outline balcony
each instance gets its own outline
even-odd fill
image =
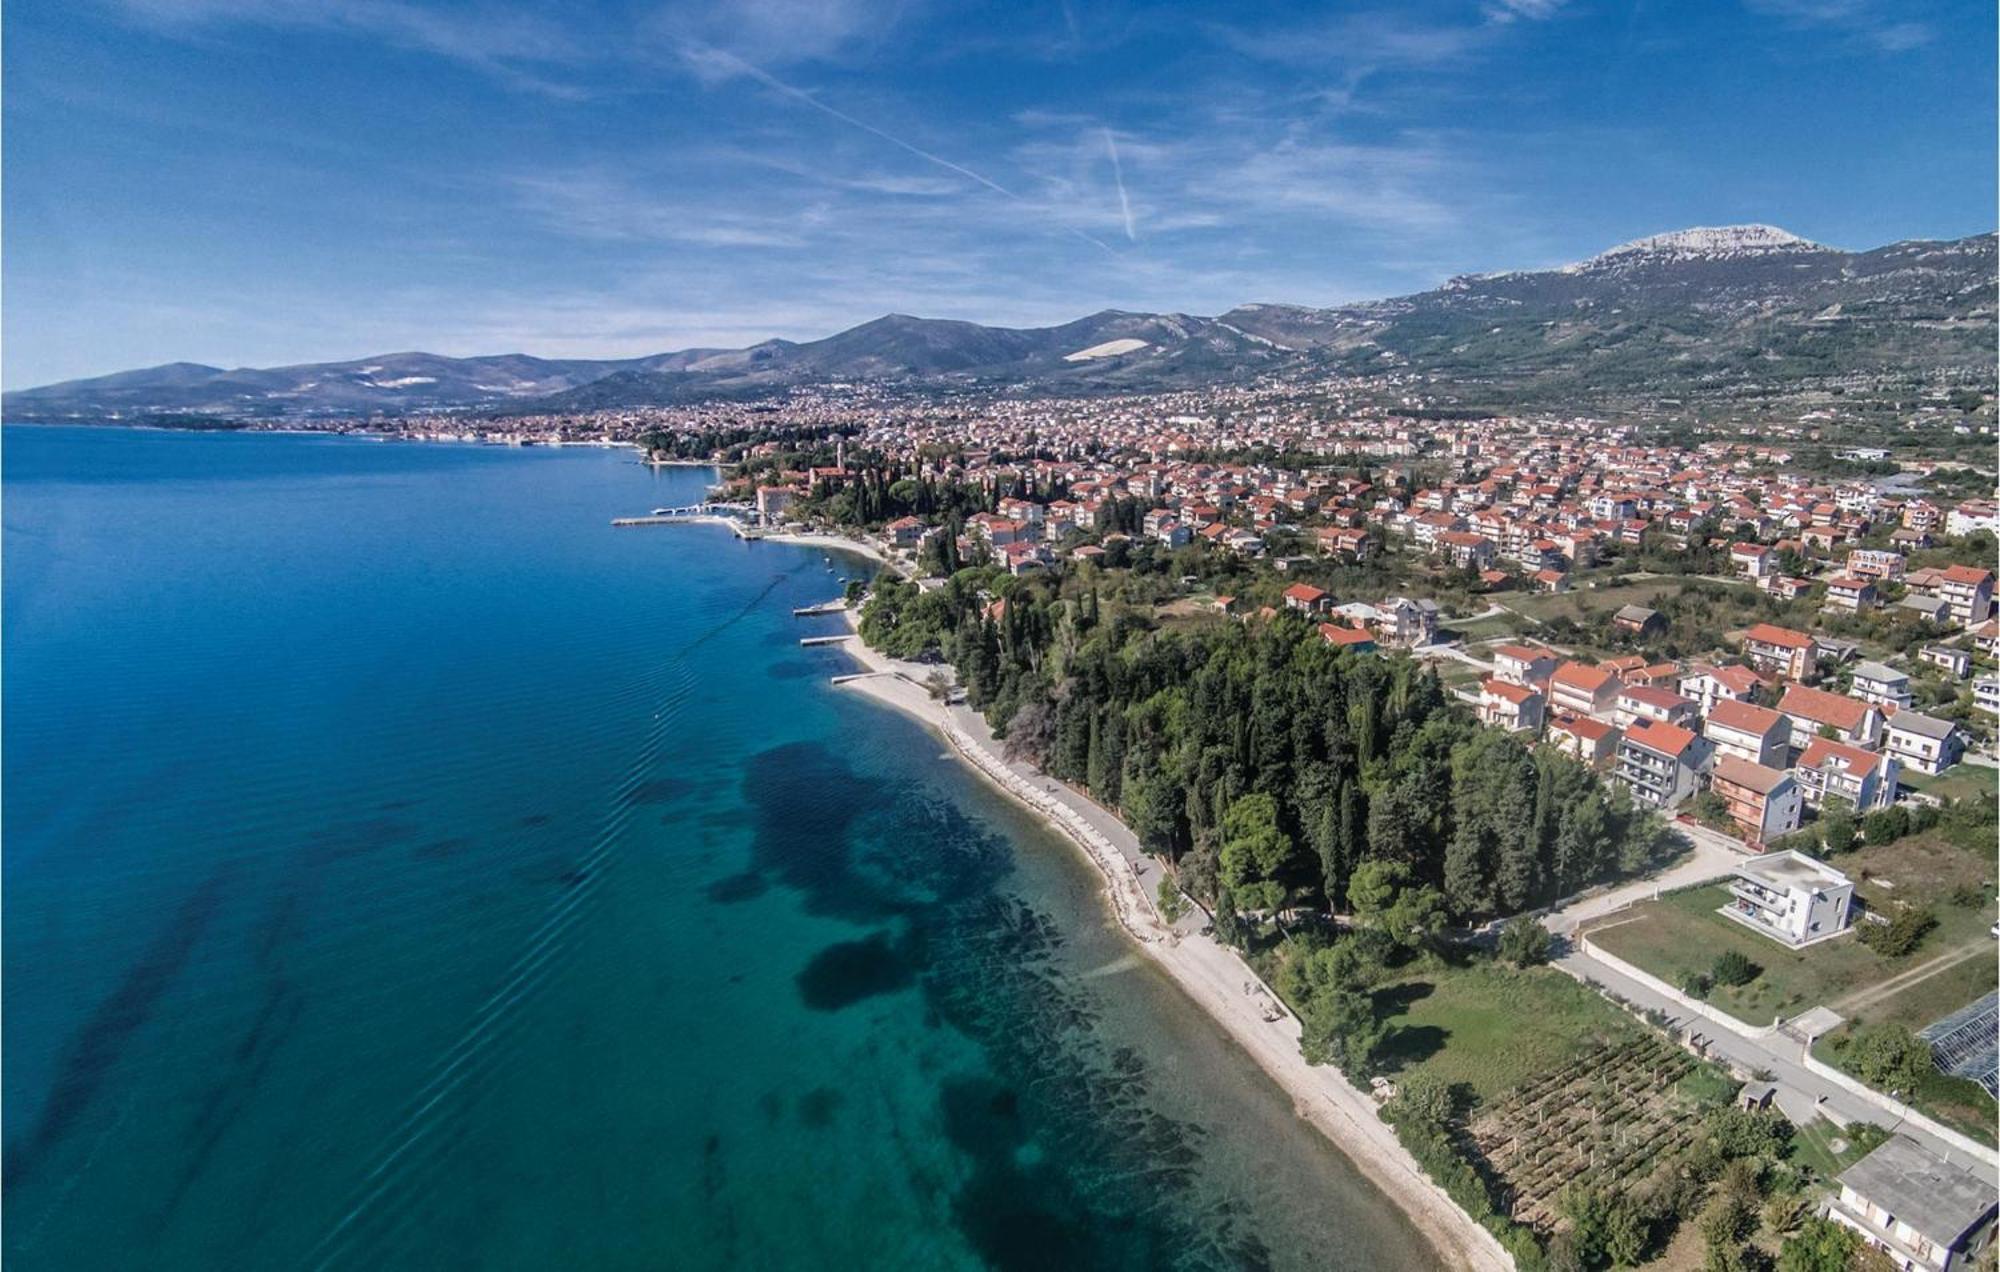
[[[1750,880],[1738,877],[1732,881],[1729,890],[1731,894],[1760,909],[1773,911],[1777,913],[1788,913],[1793,907],[1793,899],[1786,894],[1765,887]]]

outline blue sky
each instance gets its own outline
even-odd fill
[[[1004,4],[764,0],[594,6],[346,0],[10,0],[5,10],[4,379],[13,387],[181,359],[233,366],[324,360],[406,349],[604,357],[822,335],[891,310],[1014,325],[1058,322],[1105,307],[1213,313],[1253,299],[1322,304],[1420,290],[1455,273],[1559,264],[1638,236],[1689,225],[1765,221],[1846,248],[1995,228],[1995,33],[1992,1],[1852,0],[1477,0],[1324,6],[1027,0]]]

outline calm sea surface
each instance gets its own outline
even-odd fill
[[[843,656],[796,645],[828,620],[795,621],[790,609],[831,597],[859,563],[698,527],[611,530],[608,519],[698,496],[706,470],[647,471],[626,452],[429,446],[348,439],[13,428],[4,433],[4,1259],[17,1269],[503,1268],[1412,1267],[1426,1260],[1414,1233],[1109,923],[1076,854],[939,756],[941,743],[907,721],[830,688]]]

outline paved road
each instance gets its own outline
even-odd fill
[[[1571,932],[1585,922],[1656,897],[1665,892],[1727,877],[1747,854],[1741,842],[1702,826],[1677,824],[1672,828],[1692,843],[1691,853],[1660,874],[1599,893],[1583,895],[1544,916],[1545,926],[1560,936]]]
[[[1631,1002],[1666,1013],[1669,1031],[1691,1030],[1710,1040],[1708,1054],[1746,1071],[1763,1070],[1770,1072],[1776,1085],[1775,1101],[1792,1122],[1802,1125],[1824,1110],[1845,1121],[1866,1121],[1909,1136],[1941,1156],[1964,1163],[1967,1153],[1933,1136],[1872,1101],[1805,1069],[1800,1062],[1805,1044],[1781,1031],[1762,1038],[1743,1037],[1689,1011],[1643,984],[1628,978],[1571,943],[1555,964],[1573,976],[1597,983]]]

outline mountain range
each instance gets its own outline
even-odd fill
[[[1079,393],[1160,390],[1291,373],[1406,374],[1478,399],[1590,403],[1648,394],[1760,393],[1855,380],[1991,385],[1995,331],[1995,235],[1899,243],[1860,253],[1824,246],[1766,225],[1688,229],[1634,241],[1559,269],[1464,276],[1414,295],[1332,307],[1248,303],[1215,317],[1107,311],[1049,328],[1009,328],[892,314],[813,342],[771,340],[742,349],[695,349],[620,360],[546,359],[517,354],[456,358],[416,352],[258,370],[179,363],[6,393],[0,406],[9,420],[113,420],[170,416],[232,418],[360,417],[437,410],[561,413],[761,395],[800,386],[866,381],[1012,392]]]

